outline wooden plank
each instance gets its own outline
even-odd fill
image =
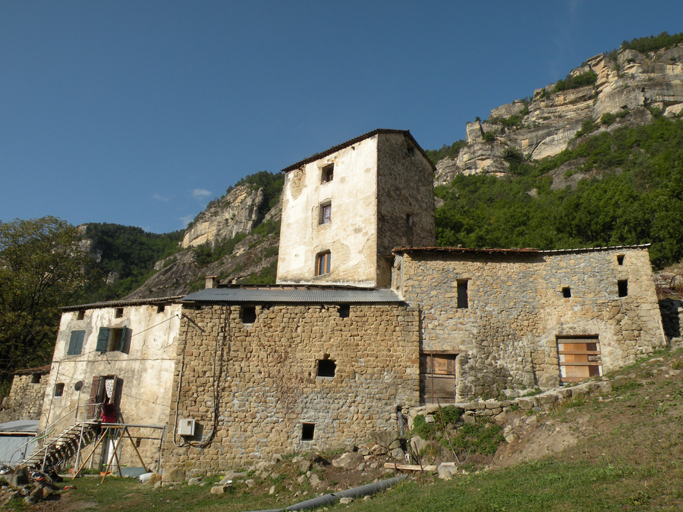
[[[429,465],[425,466],[415,465],[400,464],[390,463],[385,463],[384,468],[390,469],[394,469],[404,471],[435,471],[438,467],[435,465]]]
[[[568,351],[564,350],[566,351],[559,351],[558,354],[561,355],[600,355],[600,351],[596,350],[592,351],[591,350],[579,351]]]
[[[601,362],[590,362],[586,361],[588,362],[560,362],[560,366],[601,366]]]

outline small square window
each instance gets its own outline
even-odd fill
[[[571,296],[571,289],[568,287],[563,287],[562,289],[562,293],[564,298],[570,298]]]
[[[165,311],[165,305],[162,304],[157,306],[157,314],[162,313]]]
[[[321,183],[325,183],[330,182],[333,180],[334,168],[334,164],[330,164],[322,168],[321,177]]]
[[[338,306],[338,313],[340,318],[348,318],[350,314],[350,305],[348,304],[342,304]]]
[[[410,157],[414,156],[415,152],[415,148],[413,146],[409,145],[407,148],[407,155]]]
[[[85,310],[79,310],[77,313],[77,320],[83,320],[85,315]]]
[[[64,389],[65,385],[64,383],[59,383],[55,385],[54,391],[54,395],[55,397],[59,397],[63,396]]]
[[[621,254],[619,255],[617,255],[617,262],[619,266],[623,265],[624,261],[625,255]]]
[[[302,435],[301,440],[304,441],[312,441],[314,437],[315,424],[311,423],[303,423],[302,426]]]
[[[115,313],[115,318],[122,318],[123,316],[123,308],[116,308]]]
[[[328,274],[330,273],[331,265],[331,254],[328,250],[328,252],[319,253],[316,257],[316,262],[315,275],[318,276]]]
[[[256,319],[256,310],[255,306],[243,306],[242,311],[242,324],[253,324]]]
[[[336,370],[336,363],[326,357],[324,359],[318,360],[318,371],[317,376],[322,377],[334,377]]]
[[[33,374],[32,377],[31,383],[34,384],[39,384],[41,380],[41,375],[39,374]]]
[[[468,308],[468,281],[457,281],[457,308],[464,309]]]
[[[319,225],[330,223],[331,219],[331,202],[326,204],[321,204],[319,210],[320,213],[319,218]]]
[[[621,280],[617,282],[618,286],[618,296],[621,297],[626,297],[628,294],[628,281],[626,280]]]

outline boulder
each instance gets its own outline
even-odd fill
[[[355,469],[358,465],[364,461],[364,457],[360,453],[356,452],[347,452],[342,455],[338,458],[332,461],[332,465],[338,468],[350,470],[351,469]]]
[[[439,478],[445,480],[449,480],[458,473],[458,469],[455,465],[455,463],[443,463],[439,465],[437,469]]]

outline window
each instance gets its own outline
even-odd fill
[[[617,262],[619,266],[623,265],[625,255],[621,254],[619,255],[617,255]]]
[[[348,304],[342,304],[338,306],[338,313],[340,318],[348,318],[350,314],[350,305]]]
[[[163,313],[165,310],[165,305],[162,304],[157,306],[157,314]]]
[[[302,426],[302,435],[301,440],[304,441],[312,441],[314,437],[315,424],[313,423],[303,423]]]
[[[621,280],[617,282],[618,286],[618,296],[621,297],[626,297],[628,294],[628,281],[626,280]]]
[[[329,359],[329,355],[325,355],[323,359],[318,360],[318,368],[317,377],[334,377],[336,369],[336,363],[332,360]]]
[[[415,148],[411,145],[410,144],[407,148],[407,155],[410,157],[414,156],[415,152]]]
[[[255,306],[242,306],[242,324],[251,324],[255,322],[256,318],[256,310]]]
[[[462,309],[468,308],[468,282],[465,280],[461,281],[457,281],[457,308]]]
[[[557,342],[560,372],[560,382],[563,384],[582,381],[591,377],[602,375],[600,348],[598,337],[593,335],[577,335],[573,336],[557,336]]]
[[[83,310],[79,310],[77,313],[77,320],[83,320],[85,315],[85,311]]]
[[[41,374],[32,374],[31,384],[39,384],[41,380]]]
[[[319,211],[319,225],[330,223],[331,219],[331,203],[320,204]]]
[[[55,385],[54,391],[54,395],[55,397],[59,397],[63,396],[64,389],[65,385],[64,383],[59,383]]]
[[[123,308],[116,308],[115,313],[115,318],[122,318],[123,316]]]
[[[334,164],[330,164],[322,168],[321,177],[321,183],[325,183],[330,182],[333,180],[334,168]]]
[[[413,215],[409,213],[407,214],[406,215],[406,223],[407,227],[412,227],[413,225]]]
[[[331,263],[331,254],[328,250],[327,252],[319,253],[316,257],[316,262],[315,275],[318,276],[328,274],[330,273]]]
[[[85,333],[86,332],[81,330],[79,331],[72,331],[67,351],[67,355],[76,355],[81,354],[82,350]]]
[[[570,298],[571,296],[571,289],[568,287],[563,287],[562,289],[562,293],[564,298]]]
[[[101,327],[99,331],[97,340],[96,351],[101,353],[113,351],[128,352],[127,342],[129,329],[125,327],[121,328],[115,328]]]

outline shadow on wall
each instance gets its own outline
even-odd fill
[[[681,337],[681,314],[683,314],[683,300],[668,298],[659,301],[660,311],[662,319],[665,335],[670,338],[676,338]]]

